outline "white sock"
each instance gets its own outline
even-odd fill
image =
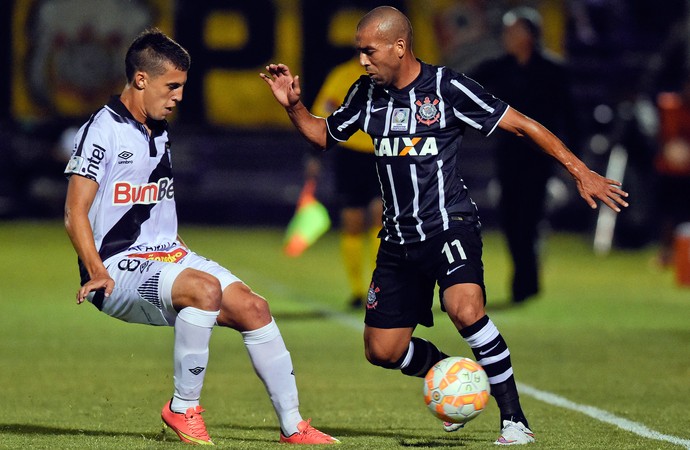
[[[263,382],[268,393],[279,420],[282,432],[287,436],[298,432],[297,425],[302,419],[299,410],[298,393],[291,358],[274,319],[270,323],[256,330],[241,333],[255,371]]]
[[[175,332],[174,345],[174,393],[171,405],[171,410],[178,413],[185,413],[187,408],[198,406],[209,356],[209,343],[212,330],[215,324],[219,311],[206,311],[191,307],[185,307],[178,314],[174,328]]]

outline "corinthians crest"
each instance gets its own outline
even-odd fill
[[[436,98],[432,102],[428,96],[424,98],[424,102],[418,100],[414,103],[419,107],[418,113],[416,115],[418,122],[422,123],[429,126],[439,120],[440,114],[436,105],[440,102]]]

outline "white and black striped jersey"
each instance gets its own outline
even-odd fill
[[[93,180],[100,185],[88,215],[93,232],[95,243],[102,260],[127,250],[136,251],[148,251],[163,250],[174,244],[177,238],[177,220],[167,126],[166,120],[148,124],[152,131],[151,136],[142,124],[137,122],[118,97],[113,97],[107,104],[91,116],[75,135],[75,147],[65,170],[66,176],[79,175]],[[80,260],[79,261],[83,284],[89,278]]]
[[[341,107],[327,118],[329,147],[337,142],[346,141],[356,130],[361,129],[372,137],[376,153],[378,175],[382,190],[384,212],[382,238],[395,243],[407,243],[420,242],[447,229],[453,214],[476,214],[476,206],[470,197],[461,176],[457,153],[465,128],[470,127],[487,136],[493,131],[509,106],[487,92],[477,83],[465,76],[445,67],[431,65],[421,62],[421,74],[408,86],[401,90],[377,86],[368,76],[362,76],[352,85]]]

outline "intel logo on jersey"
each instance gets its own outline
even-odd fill
[[[142,185],[136,185],[126,182],[116,182],[114,186],[113,197],[113,205],[153,204],[158,203],[164,200],[172,200],[174,197],[174,189],[173,180],[169,178],[163,178],[155,182],[149,183]]]
[[[435,137],[424,138],[420,137],[396,137],[394,138],[382,138],[374,140],[375,152],[375,156],[419,156],[438,155],[438,150]]]

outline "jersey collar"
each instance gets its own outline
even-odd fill
[[[120,100],[120,95],[113,95],[109,100],[107,104],[108,108],[112,110],[120,116],[124,118],[132,120],[132,121],[137,122],[136,120],[130,112]]]
[[[385,88],[386,91],[405,94],[409,92],[409,91],[420,83],[420,80],[424,79],[425,74],[428,70],[429,65],[424,62],[418,58],[416,58],[420,65],[420,69],[419,73],[415,79],[406,86],[400,89],[395,89],[397,88],[391,87]]]
[[[107,103],[107,107],[123,118],[130,120],[134,123],[146,134],[147,134],[143,125],[135,119],[131,113],[122,102],[119,95],[113,95]],[[163,133],[163,131],[167,130],[167,120],[161,120],[159,121],[151,120],[147,122],[149,127],[152,131],[154,137]]]

